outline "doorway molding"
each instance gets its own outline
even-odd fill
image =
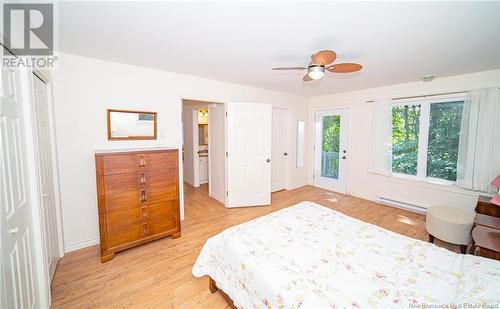
[[[179,99],[179,120],[180,118],[179,127],[179,143],[177,147],[180,152],[178,164],[179,166],[179,188],[181,215],[181,220],[184,220],[185,216],[184,185],[184,171],[183,156],[182,154],[184,141],[183,138],[184,133],[183,122],[183,117],[184,101],[194,101],[206,103],[209,107],[211,103],[212,104],[223,104],[225,113],[227,108],[227,103],[223,102],[219,99],[214,99],[200,98],[195,96],[189,95],[182,95]],[[224,132],[225,136],[224,149],[225,153],[227,150],[227,126],[225,120],[224,125]],[[227,158],[225,158],[224,168],[225,170],[225,177],[224,186],[227,191]],[[226,198],[223,202],[218,199],[214,197],[214,198],[226,206]],[[210,194],[210,166],[209,168],[209,196]],[[209,159],[210,157],[210,146],[209,148]],[[209,125],[209,133],[210,131],[210,123]],[[210,122],[210,116],[209,118],[209,124]]]

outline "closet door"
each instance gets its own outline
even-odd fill
[[[38,308],[46,305],[40,303],[39,292],[37,282],[37,268],[35,256],[37,249],[35,242],[39,235],[34,227],[33,216],[37,208],[33,205],[30,192],[30,177],[27,154],[27,138],[24,117],[26,112],[21,85],[21,74],[18,70],[2,68],[0,78],[0,200],[1,206],[0,213],[1,292],[0,299],[0,308]]]
[[[287,145],[287,123],[288,111],[282,109],[272,108],[272,160],[271,164],[272,186],[272,192],[282,190],[286,188],[287,170],[287,158],[288,154]]]
[[[47,94],[47,85],[35,75],[33,77],[34,99],[34,107],[35,131],[37,145],[38,155],[39,177],[41,185],[41,194],[43,221],[42,223],[45,234],[44,241],[47,267],[49,271],[49,281],[53,277],[59,257],[58,242],[57,220],[54,185],[51,146],[51,139],[49,117],[49,112]]]

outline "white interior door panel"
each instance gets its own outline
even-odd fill
[[[270,104],[246,103],[231,103],[227,105],[227,147],[228,151],[227,168],[227,207],[239,207],[263,205],[270,205],[271,181],[271,121],[272,113]]]

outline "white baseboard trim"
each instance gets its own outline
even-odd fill
[[[308,183],[299,183],[301,184],[297,184],[287,185],[285,189],[288,190],[292,190],[296,189],[309,185]]]
[[[95,238],[93,238],[76,242],[71,244],[66,244],[64,250],[65,248],[65,253],[88,247],[99,244],[100,242],[99,236]]]

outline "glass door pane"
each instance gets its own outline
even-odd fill
[[[321,176],[327,178],[338,179],[339,173],[339,161],[340,127],[340,115],[334,115],[330,116],[323,116],[322,135],[322,145],[321,168]]]

